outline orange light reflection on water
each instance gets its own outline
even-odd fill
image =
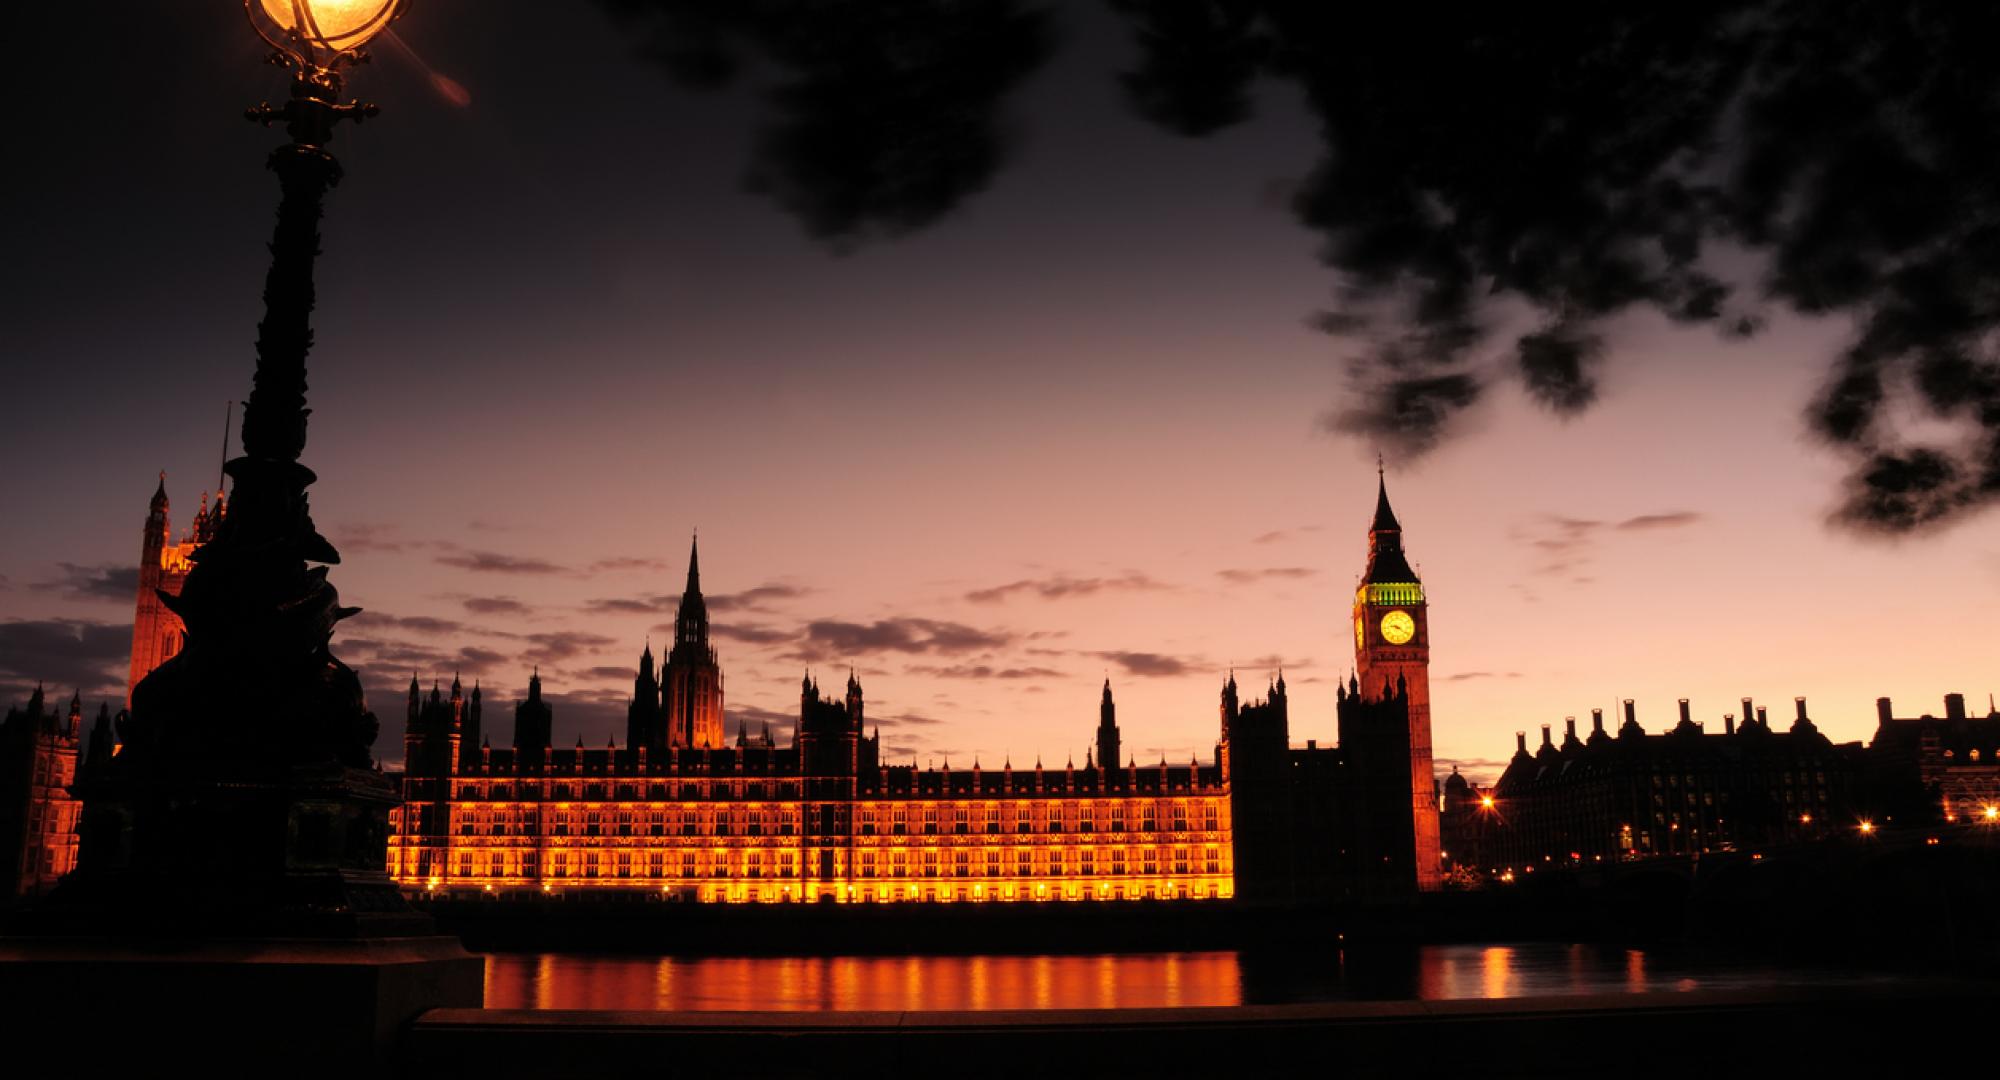
[[[665,958],[584,955],[494,956],[488,958],[485,987],[488,1008],[833,1011],[985,1010],[1075,1008],[1146,1008],[1242,1004],[1243,998],[1238,958],[1233,952],[1065,956],[745,957]]]

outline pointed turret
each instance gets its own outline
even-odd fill
[[[82,767],[86,774],[94,772],[110,761],[115,751],[113,731],[113,721],[107,703],[101,703],[99,713],[89,735]]]
[[[864,697],[862,687],[854,670],[850,667],[850,676],[847,684],[845,704],[848,714],[849,724],[857,737],[863,729],[864,717]]]
[[[698,561],[698,542],[691,541],[690,557],[686,580],[676,617],[675,632],[677,645],[682,643],[705,646],[708,641],[708,612],[700,589]]]
[[[676,615],[674,637],[660,681],[665,748],[719,748],[726,745],[722,672],[709,636],[709,616],[700,585],[697,541],[691,539],[687,577]]]
[[[668,744],[663,709],[663,698],[661,685],[655,674],[654,660],[648,637],[639,660],[632,698],[628,705],[627,746],[636,749],[646,749],[656,753],[663,751]]]
[[[1370,531],[1400,531],[1400,525],[1393,512],[1386,491],[1386,482],[1385,473],[1378,460],[1378,501]]]
[[[1378,468],[1378,502],[1370,530],[1369,559],[1363,578],[1363,584],[1418,583],[1419,579],[1403,552],[1400,525],[1391,508],[1386,491],[1386,481]]]
[[[552,707],[543,701],[538,665],[531,672],[526,700],[518,702],[515,708],[514,748],[523,762],[537,767],[544,761],[552,739]]]
[[[1108,676],[1103,685],[1100,704],[1100,722],[1096,736],[1096,760],[1115,766],[1116,759],[1119,755],[1120,741],[1120,732],[1116,722],[1116,711]]]

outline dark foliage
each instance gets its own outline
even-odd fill
[[[746,182],[796,216],[815,237],[843,250],[873,237],[898,235],[931,225],[988,184],[1006,158],[1010,142],[1000,109],[1006,94],[1047,59],[1053,38],[1046,15],[1012,0],[823,0],[803,3],[763,0],[602,0],[607,8],[645,33],[645,54],[658,60],[675,79],[694,89],[731,85],[753,69],[771,73],[765,92],[772,120],[760,131]]]
[[[1134,30],[1141,58],[1121,81],[1137,114],[1181,136],[1205,136],[1250,116],[1260,79],[1295,83],[1319,123],[1324,153],[1292,203],[1341,282],[1319,325],[1368,343],[1348,364],[1356,399],[1325,422],[1417,454],[1444,438],[1502,370],[1518,375],[1533,400],[1564,416],[1596,401],[1606,319],[1643,308],[1735,338],[1758,332],[1768,306],[1853,319],[1856,330],[1807,416],[1811,429],[1853,462],[1836,521],[1897,534],[1952,520],[2000,496],[2000,368],[1990,338],[2000,319],[2000,140],[2000,65],[1990,61],[2000,9],[1945,0],[1693,0],[1680,4],[1343,4],[1312,0],[1109,0]],[[928,226],[986,185],[1006,159],[1000,103],[1049,53],[1048,15],[1010,0],[825,1],[600,0],[645,34],[646,51],[689,86],[726,85],[761,63],[776,72],[750,181],[838,247]],[[1937,445],[1912,445],[1890,413],[1904,398],[1959,433]],[[1765,256],[1761,281],[1732,281],[1719,264],[1735,248]],[[1525,314],[1530,326],[1510,343],[1511,364],[1486,364],[1495,335]]]

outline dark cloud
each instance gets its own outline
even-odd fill
[[[328,536],[338,550],[349,555],[367,552],[401,552],[412,546],[424,546],[420,543],[399,538],[397,525],[386,523],[348,522],[335,525],[328,530]]]
[[[463,607],[470,613],[480,615],[527,615],[530,610],[527,605],[511,597],[505,596],[496,597],[466,597],[461,602]]]
[[[735,723],[739,720],[746,722],[750,731],[759,733],[765,723],[770,726],[774,739],[782,744],[786,741],[785,736],[799,719],[797,711],[776,710],[752,705],[731,705],[727,708],[726,725],[732,733],[735,729]]]
[[[754,624],[739,624],[717,623],[711,625],[710,631],[713,636],[759,646],[790,643],[799,637],[799,631],[785,630]],[[670,626],[655,629],[671,630]]]
[[[1471,671],[1450,674],[1442,677],[1440,681],[1451,682],[1495,678],[1512,679],[1521,677],[1520,673],[1511,671],[1507,672]]]
[[[738,592],[717,594],[703,598],[710,610],[717,612],[747,611],[762,613],[768,613],[784,601],[801,598],[811,594],[815,590],[802,586],[780,583],[767,583],[756,587]]]
[[[457,651],[455,668],[471,673],[487,674],[503,672],[512,659],[508,655],[491,649],[475,646],[464,646]]]
[[[1276,579],[1300,579],[1313,576],[1320,572],[1316,569],[1305,567],[1270,567],[1250,569],[1226,569],[1217,571],[1218,576],[1233,584],[1250,584],[1261,580]]]
[[[567,673],[576,678],[603,681],[633,679],[636,674],[636,668],[622,665],[606,665],[591,667]]]
[[[1530,572],[1539,576],[1564,577],[1576,584],[1589,584],[1595,579],[1577,573],[1592,562],[1599,542],[1609,532],[1654,532],[1688,527],[1700,522],[1704,516],[1694,511],[1676,510],[1641,514],[1613,522],[1546,515],[1531,526],[1516,529],[1512,536],[1535,553],[1536,561]]]
[[[114,564],[90,567],[59,561],[60,578],[31,585],[35,591],[58,592],[65,600],[111,602],[129,605],[135,603],[139,582],[139,572],[136,566]]]
[[[352,637],[342,634],[335,637],[333,647],[335,654],[357,668],[366,666],[387,667],[403,671],[436,672],[452,669],[456,666],[457,653],[426,644],[380,638]]]
[[[1674,511],[1668,512],[1644,514],[1625,519],[1617,523],[1615,528],[1622,530],[1650,530],[1682,527],[1694,524],[1701,520],[1702,515],[1692,511]]]
[[[945,724],[944,720],[915,714],[904,713],[879,717],[871,715],[866,717],[866,722],[871,726],[878,725],[891,728],[930,727]]]
[[[1085,654],[1118,664],[1127,674],[1144,677],[1184,675],[1207,665],[1203,662],[1159,653],[1120,651],[1102,651]]]
[[[587,573],[611,573],[635,571],[664,572],[670,568],[661,560],[642,557],[611,557],[594,561],[587,566]]]
[[[52,698],[60,688],[65,699],[71,691],[80,691],[88,698],[116,697],[121,704],[129,668],[133,632],[131,623],[113,624],[77,619],[0,621],[0,691],[21,699],[38,682],[45,684]]]
[[[1068,677],[1066,673],[1054,669],[1039,667],[997,667],[987,664],[959,664],[945,666],[923,665],[908,666],[903,669],[905,674],[920,675],[939,678],[988,679],[1008,680],[1062,678]]]
[[[1280,542],[1291,539],[1294,535],[1315,533],[1321,531],[1322,527],[1317,525],[1300,526],[1295,529],[1281,529],[1269,531],[1258,535],[1252,538],[1251,542],[1257,544],[1268,544]]]
[[[456,621],[427,616],[412,616],[402,617],[372,610],[365,610],[343,621],[343,629],[379,630],[396,629],[424,635],[460,634],[466,631],[465,625]]]
[[[593,633],[580,631],[549,631],[525,635],[530,647],[522,653],[522,660],[536,664],[553,663],[617,644],[616,639]]]
[[[453,550],[434,558],[438,564],[474,572],[510,575],[549,575],[566,573],[565,567],[539,558],[513,556],[494,552],[471,550]]]
[[[587,600],[583,606],[585,613],[602,615],[633,614],[656,614],[673,612],[678,597],[655,596],[628,598],[606,598]]]
[[[1061,573],[1038,579],[1023,579],[1002,585],[972,591],[965,594],[965,599],[975,603],[996,603],[1017,595],[1026,594],[1049,600],[1076,598],[1112,591],[1158,591],[1173,588],[1135,571],[1128,571],[1119,576],[1078,578]]]
[[[1530,572],[1540,576],[1566,575],[1589,562],[1596,537],[1607,525],[1601,521],[1549,515],[1542,518],[1537,525],[1525,531],[1517,530],[1515,536],[1535,553],[1537,560]]]
[[[1314,661],[1309,657],[1296,657],[1288,658],[1275,654],[1267,654],[1238,662],[1236,666],[1240,669],[1253,671],[1260,670],[1270,673],[1285,672],[1298,672],[1311,669]]]
[[[799,649],[790,658],[818,661],[886,653],[911,653],[959,655],[1004,647],[1012,643],[1016,636],[1008,632],[983,630],[955,622],[904,617],[862,623],[822,620],[807,623]]]

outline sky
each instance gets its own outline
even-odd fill
[[[700,94],[672,85],[597,6],[426,0],[349,86],[385,111],[332,144],[348,174],[328,200],[311,373],[313,513],[345,558],[331,579],[364,614],[341,625],[334,651],[360,672],[395,762],[408,679],[480,682],[496,744],[539,665],[561,742],[620,740],[638,652],[665,637],[696,531],[730,718],[786,734],[806,669],[832,694],[855,668],[890,756],[953,764],[1083,760],[1108,677],[1127,744],[1142,761],[1213,754],[1218,688],[1229,669],[1255,688],[1283,665],[1295,742],[1334,740],[1334,683],[1352,664],[1349,603],[1365,558],[1379,447],[1327,428],[1351,392],[1339,361],[1357,346],[1310,324],[1336,286],[1284,201],[1316,155],[1311,120],[1283,88],[1267,88],[1250,122],[1201,141],[1175,138],[1130,116],[1113,75],[1131,56],[1124,29],[1093,5],[1058,8],[1061,52],[1007,100],[1014,155],[990,186],[929,229],[842,254],[742,182],[760,106],[747,88]],[[1683,696],[1712,728],[1747,695],[1786,718],[1796,694],[1834,740],[1867,739],[1879,695],[1910,715],[1995,689],[1991,621],[2000,557],[1989,514],[1897,541],[1829,525],[1844,464],[1808,436],[1802,414],[1851,325],[1781,316],[1748,341],[1635,314],[1612,323],[1600,404],[1557,420],[1505,385],[1430,455],[1386,461],[1388,487],[1430,599],[1434,739],[1440,761],[1491,779],[1522,731],[1636,698],[1641,724],[1664,729]],[[142,521],[162,469],[178,533],[216,477],[225,403],[246,394],[275,185],[260,158],[283,138],[236,118],[284,86],[229,3],[138,11],[96,36],[48,32],[28,74],[60,79],[62,104],[15,120],[26,166],[7,170],[0,356],[10,409],[0,433],[0,499],[15,510],[0,546],[0,701],[19,702],[37,679],[95,702],[122,696]],[[148,105],[138,111],[96,55],[145,57]]]

